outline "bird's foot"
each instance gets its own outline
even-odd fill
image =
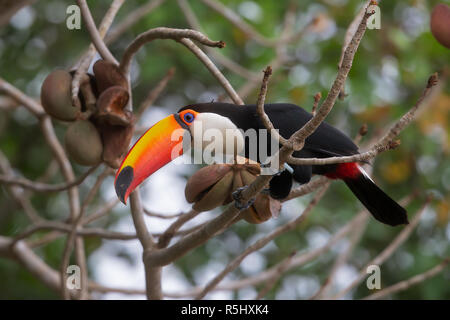
[[[245,202],[243,202],[242,196],[242,192],[248,187],[244,186],[237,189],[232,193],[232,197],[235,202],[234,203],[235,206],[239,211],[247,209],[255,202],[255,197],[252,198]]]

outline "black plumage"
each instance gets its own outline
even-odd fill
[[[390,225],[395,225],[408,223],[406,211],[379,188],[366,176],[362,172],[356,164],[333,164],[329,165],[292,165],[294,171],[293,175],[286,171],[274,176],[270,183],[270,194],[273,198],[282,199],[289,194],[292,184],[292,178],[302,184],[309,182],[313,174],[325,175],[331,178],[343,180],[354,194],[361,201],[377,220]],[[296,157],[303,158],[323,158],[335,156],[346,156],[358,154],[358,148],[347,135],[323,121],[318,128],[306,140],[303,149],[292,154]],[[242,106],[225,103],[201,103],[183,107],[179,112],[188,109],[201,113],[210,112],[229,118],[238,128],[245,131],[249,129],[266,129],[257,112],[257,108],[254,104]],[[287,139],[311,119],[312,115],[297,105],[291,104],[265,104],[265,111],[275,128],[279,130],[280,135]],[[249,157],[249,144],[246,140],[245,147],[245,156]],[[270,148],[270,140],[267,144],[268,153],[274,153]],[[263,159],[251,159],[259,162]]]
[[[325,122],[323,122],[314,133],[307,138],[303,149],[293,154],[296,157],[306,158],[317,157],[322,158],[334,156],[344,156],[358,154],[358,149],[351,139],[342,132]],[[256,105],[252,104],[243,106],[225,103],[203,103],[186,106],[179,110],[191,109],[198,112],[212,112],[227,117],[239,128],[244,130],[253,129],[257,130],[265,128],[257,112]],[[292,104],[265,104],[265,112],[269,117],[275,128],[279,130],[280,135],[287,139],[311,119],[312,115],[299,106]],[[294,170],[294,179],[300,183],[307,183],[311,178],[311,174],[324,174],[335,171],[335,165],[326,165],[324,166],[292,166]],[[245,149],[245,156],[249,157],[249,146],[246,142]],[[270,153],[275,152],[270,147],[270,141],[268,141],[267,148]],[[260,162],[263,160],[258,158],[253,160]]]

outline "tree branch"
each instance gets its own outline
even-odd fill
[[[246,248],[243,252],[234,259],[217,275],[207,284],[201,293],[196,296],[196,299],[201,299],[216,286],[219,282],[223,280],[226,275],[236,269],[245,258],[252,253],[260,249],[273,240],[279,236],[285,233],[294,229],[306,219],[312,210],[323,196],[328,188],[329,184],[327,184],[319,191],[311,201],[308,206],[304,209],[301,215],[288,223],[277,228],[268,235],[260,239],[251,245]]]
[[[444,270],[445,270],[450,261],[447,257],[446,259],[434,267],[425,272],[414,276],[406,280],[400,282],[396,284],[374,293],[364,298],[363,300],[372,300],[381,299],[385,297],[408,289],[411,287],[421,283],[435,276]]]
[[[80,185],[89,175],[95,171],[98,166],[93,166],[84,173],[74,180],[69,182],[62,183],[56,184],[49,184],[43,183],[36,181],[32,181],[25,178],[20,178],[12,177],[9,175],[0,175],[0,182],[5,184],[18,186],[27,189],[38,192],[52,192],[63,191],[68,189],[74,186]]]
[[[161,27],[155,28],[142,33],[127,47],[123,56],[120,63],[120,67],[122,71],[125,75],[129,74],[132,59],[136,53],[143,45],[156,39],[168,39],[179,40],[183,38],[188,38],[193,39],[205,45],[213,47],[223,48],[225,45],[225,43],[221,41],[213,41],[209,39],[201,33],[197,31],[189,29],[176,29],[170,28]]]
[[[366,271],[368,266],[372,265],[376,265],[380,266],[403,244],[418,224],[430,200],[429,198],[419,211],[414,217],[410,224],[403,228],[401,232],[397,236],[378,256],[373,259],[362,268],[356,279],[348,286],[336,294],[332,299],[340,299],[361,282],[367,275]]]
[[[106,60],[118,64],[118,62],[109,50],[103,41],[102,37],[99,33],[96,26],[88,6],[86,0],[77,0],[77,3],[81,10],[81,13],[85,23],[87,29],[88,29],[91,39],[97,50],[104,60]],[[120,5],[118,7],[122,4],[124,0],[119,0]]]
[[[71,85],[72,103],[74,106],[81,107],[81,102],[79,101],[78,94],[80,89],[80,85],[83,77],[87,71],[95,55],[96,51],[96,47],[94,44],[90,44],[88,51],[84,54],[79,63],[73,76]],[[114,19],[118,11],[124,2],[124,0],[114,0],[105,15],[100,24],[98,31],[99,37],[101,41],[104,38]],[[95,33],[96,29],[95,28],[94,33]]]

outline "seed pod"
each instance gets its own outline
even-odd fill
[[[244,186],[247,186],[251,184],[256,178],[256,176],[255,176],[248,171],[246,170],[240,170],[240,172],[242,180]]]
[[[185,194],[186,200],[190,203],[192,203],[200,200],[205,193],[216,183],[221,179],[229,172],[231,171],[231,166],[224,164],[214,164],[202,168],[192,175],[189,179],[185,188]]]
[[[100,123],[96,126],[99,128],[103,144],[103,149],[102,158],[104,162],[112,168],[117,169],[120,165],[123,159],[127,152],[133,135],[134,127],[134,120],[130,120],[130,125],[126,126],[115,126],[105,123]]]
[[[189,178],[185,190],[185,194],[186,198],[189,203],[194,203],[193,208],[200,211],[207,211],[232,201],[231,194],[237,189],[243,186],[251,184],[256,178],[256,174],[259,174],[260,169],[259,164],[248,161],[243,164],[215,164],[202,168]],[[241,212],[242,217],[247,221],[254,224],[261,223],[279,214],[281,207],[281,203],[264,194],[258,194],[254,203],[247,209]]]
[[[233,179],[233,173],[231,170],[227,173],[197,202],[194,205],[192,209],[200,211],[207,211],[216,208],[224,203],[231,190]]]
[[[232,188],[232,192],[236,191],[239,188],[243,186],[243,183],[241,175],[240,170],[235,170],[234,172]]]
[[[100,136],[94,125],[89,120],[78,120],[69,126],[65,134],[65,147],[70,157],[80,165],[89,166],[95,165],[101,162],[102,150],[103,148]]]
[[[263,194],[259,194],[253,206],[255,209],[256,215],[255,217],[258,222],[256,223],[261,223],[270,219],[278,216],[281,209],[281,205],[280,201],[273,199],[268,195]]]
[[[450,7],[445,4],[437,4],[433,9],[431,14],[430,23],[430,28],[433,35],[440,44],[450,49]]]
[[[96,80],[98,90],[100,94],[104,91],[110,87],[115,86],[119,86],[127,90],[128,89],[127,80],[125,76],[121,72],[118,66],[111,62],[103,60],[99,60],[94,64],[93,69]]]
[[[75,121],[78,109],[72,106],[71,93],[71,85],[72,77],[69,72],[62,70],[55,70],[46,77],[41,88],[41,99],[42,105],[48,114],[57,119],[64,121]]]
[[[130,123],[131,112],[124,110],[124,106],[125,107],[129,99],[129,94],[127,90],[119,86],[114,86],[109,88],[102,92],[97,101],[97,116],[100,121],[105,122],[111,125],[128,126]]]

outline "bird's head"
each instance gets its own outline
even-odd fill
[[[115,189],[118,197],[125,204],[131,192],[149,176],[171,161],[180,156],[189,149],[182,148],[188,142],[196,148],[204,149],[211,141],[219,136],[222,137],[223,154],[231,136],[233,145],[233,153],[238,154],[244,147],[244,139],[241,132],[229,117],[217,111],[214,103],[183,107],[178,113],[172,114],[156,123],[143,134],[129,151],[116,173],[115,182]]]

